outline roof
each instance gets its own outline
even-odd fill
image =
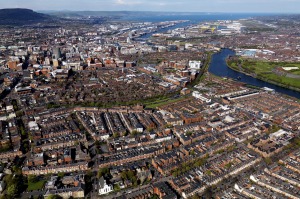
[[[104,177],[102,176],[99,180],[99,184],[101,190],[102,187],[103,189],[106,184]]]
[[[143,127],[139,122],[136,126],[136,128],[143,128]]]

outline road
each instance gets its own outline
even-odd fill
[[[127,192],[127,194],[131,194],[135,192],[143,190],[150,187],[151,186],[156,183],[160,182],[164,182],[172,179],[173,177],[174,176],[170,176],[168,177],[160,178],[159,180],[155,180],[150,183],[151,184],[144,185],[131,189],[122,190],[116,193],[110,194],[106,196],[101,196],[101,199],[113,199],[117,197],[119,197],[126,194]],[[91,198],[100,198],[100,196],[94,194],[92,195],[93,197]],[[96,185],[97,187],[99,186],[97,185]]]
[[[34,197],[41,195],[44,196],[44,194],[47,192],[45,191],[34,191],[30,192],[25,192],[21,194],[21,198],[23,199],[27,199],[31,197],[31,196]]]

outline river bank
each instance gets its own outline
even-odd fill
[[[243,74],[249,76],[253,78],[259,79],[259,80],[267,82],[271,84],[272,84],[285,88],[299,92],[300,92],[300,88],[295,87],[286,85],[278,82],[267,79],[261,78],[256,74],[255,75],[247,73],[248,72],[242,71],[241,71],[233,67],[229,64],[228,63],[226,59],[226,63],[227,65],[230,69]]]
[[[263,79],[260,79],[253,77],[232,69],[227,65],[226,60],[229,56],[231,56],[235,55],[235,51],[228,49],[222,49],[222,51],[215,53],[212,57],[211,63],[209,67],[208,71],[213,74],[220,77],[224,77],[234,79],[247,84],[262,88],[267,87],[273,89],[277,92],[285,94],[300,99],[300,92],[296,90],[290,89],[286,87],[283,87],[279,85],[273,84],[273,82],[267,82]]]
[[[208,53],[207,55],[207,59],[205,61],[204,65],[197,76],[197,78],[188,85],[188,88],[192,89],[195,85],[199,84],[201,80],[202,81],[205,77],[206,73],[207,73],[212,60],[212,55],[213,55],[212,53]]]

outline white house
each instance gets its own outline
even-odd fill
[[[103,195],[109,193],[113,191],[113,187],[112,185],[108,185],[105,180],[103,176],[99,179],[99,195]]]
[[[189,68],[196,69],[201,69],[202,64],[201,61],[189,61]]]

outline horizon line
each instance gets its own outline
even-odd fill
[[[38,9],[24,8],[20,7],[18,8],[0,8],[0,10],[7,9],[25,9],[32,10],[38,12],[150,12],[169,13],[207,13],[207,14],[211,13],[215,13],[234,14],[296,14],[300,14],[300,12],[281,12],[277,11],[271,12],[270,11],[262,12],[249,11],[245,12],[231,11],[190,11],[164,11],[146,10],[138,10],[140,11],[134,10],[50,10],[42,10]]]
[[[300,12],[296,13],[297,12],[267,12],[269,11],[263,12],[258,12],[252,11],[254,12],[248,12],[228,11],[197,11],[199,12],[193,11],[164,11],[146,10],[139,11],[135,10],[105,10],[107,11],[101,10],[33,10],[36,11],[45,11],[64,12],[150,12],[169,13],[216,13],[235,14],[274,14],[300,14]]]

